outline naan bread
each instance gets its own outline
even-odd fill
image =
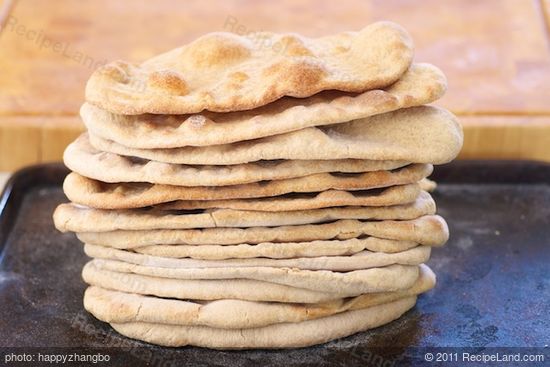
[[[419,265],[428,261],[431,249],[427,246],[418,246],[405,251],[389,254],[381,252],[361,251],[352,255],[336,256],[321,256],[284,259],[256,258],[213,260],[202,260],[159,257],[88,244],[84,248],[85,252],[89,257],[110,260],[117,260],[132,264],[159,268],[157,274],[164,274],[169,277],[181,270],[215,268],[225,269],[230,268],[259,268],[270,267],[306,270],[326,270],[343,272],[388,266],[396,264],[401,265]]]
[[[347,206],[373,207],[392,206],[413,201],[425,193],[420,191],[419,183],[406,185],[395,186],[382,190],[349,191],[329,190],[318,193],[291,194],[273,197],[245,199],[211,200],[178,200],[157,206],[166,210],[204,210],[217,208],[221,209],[248,210],[259,212],[285,212],[333,208]]]
[[[96,209],[69,203],[59,205],[56,209],[53,216],[56,228],[63,232],[100,232],[118,230],[186,229],[197,228],[275,226],[309,224],[328,222],[341,219],[384,220],[388,219],[399,220],[413,219],[424,215],[435,214],[435,203],[428,193],[422,192],[413,203],[383,207],[368,207],[358,206],[336,207],[308,210],[300,210],[276,212],[246,211],[227,209],[211,209],[200,211],[161,210],[160,208],[144,208],[124,210],[114,210]]]
[[[75,203],[101,209],[123,209],[143,207],[179,200],[208,200],[271,197],[293,193],[317,193],[328,190],[341,190],[360,191],[388,187],[388,191],[361,194],[362,198],[366,194],[368,198],[359,201],[345,194],[326,194],[315,200],[315,205],[287,208],[290,206],[281,207],[277,211],[286,210],[315,209],[330,206],[352,206],[357,205],[384,206],[408,203],[414,201],[420,193],[419,187],[396,188],[390,186],[412,184],[430,175],[433,169],[431,165],[416,164],[392,171],[378,171],[361,174],[334,174],[324,173],[297,178],[219,187],[197,186],[177,186],[140,183],[126,183],[110,184],[86,178],[75,173],[69,174],[65,180],[63,187],[65,193],[70,200]]]
[[[321,240],[337,239],[341,240],[369,236],[388,239],[410,241],[429,246],[441,246],[448,240],[448,226],[442,217],[435,215],[426,215],[413,220],[401,221],[375,221],[341,220],[324,224],[319,224],[273,227],[225,228],[192,229],[172,230],[145,230],[127,231],[121,230],[106,232],[85,232],[77,233],[77,237],[83,242],[108,247],[127,249],[152,245],[232,245],[245,243],[254,244],[265,242],[303,242]]]
[[[187,45],[152,58],[139,65],[118,61],[107,64],[94,72],[86,85],[86,101],[114,113],[129,114],[153,113],[158,114],[179,114],[196,113],[205,110],[220,112],[246,110],[261,106],[285,96],[304,98],[325,90],[338,90],[348,92],[363,92],[367,90],[386,87],[398,80],[411,65],[413,54],[412,41],[404,29],[391,22],[377,22],[358,32],[347,32],[315,39],[308,38],[295,34],[277,34],[264,32],[254,35],[262,39],[262,45],[268,43],[273,47],[261,47],[248,37],[224,32],[207,34]]]
[[[294,304],[259,302],[228,299],[209,301],[190,301],[161,298],[109,290],[93,286],[87,289],[84,296],[84,307],[97,318],[105,322],[123,323],[136,322],[194,326],[205,326],[226,329],[255,328],[274,324],[290,322],[299,322],[316,319],[352,310],[357,310],[391,302],[396,300],[421,294],[433,288],[436,281],[435,274],[426,266],[422,264],[419,277],[412,287],[399,291],[366,294],[351,298],[338,299],[333,301],[314,304]]]
[[[183,258],[187,257],[196,259],[213,260],[220,260],[234,258],[254,258],[258,257],[269,258],[287,258],[350,255],[366,250],[376,252],[393,253],[405,251],[418,246],[416,242],[408,241],[391,240],[373,237],[357,238],[345,240],[319,240],[307,242],[295,242],[277,243],[267,242],[258,244],[218,245],[156,245],[133,248],[132,251],[144,254],[163,257]]]
[[[281,323],[258,328],[238,329],[229,329],[213,328],[202,326],[190,326],[159,324],[139,322],[121,323],[110,323],[116,331],[128,337],[163,346],[179,347],[189,345],[218,349],[283,348],[294,348],[320,344],[380,326],[390,322],[398,318],[415,305],[416,297],[412,296],[384,304],[358,310],[348,311],[327,317],[295,323]]]
[[[343,123],[317,127],[311,127],[283,134],[252,140],[228,144],[199,147],[188,147],[160,149],[147,149],[131,148],[90,134],[90,142],[96,149],[121,155],[138,157],[161,162],[198,165],[232,165],[264,160],[325,160],[348,159],[389,160],[402,160],[411,162],[440,164],[449,162],[457,156],[463,144],[463,135],[462,128],[455,116],[447,110],[432,106],[421,106],[404,109]]]
[[[271,180],[276,180],[300,177],[321,173],[360,173],[376,171],[392,170],[408,165],[406,161],[379,161],[348,159],[334,160],[294,160],[262,161],[244,164],[221,166],[196,166],[165,163],[134,158],[97,150],[90,145],[87,134],[83,134],[67,147],[64,154],[64,163],[69,169],[84,176],[105,182],[115,183],[122,182],[146,182],[150,183],[183,186],[218,186],[242,184]]]
[[[333,90],[322,92],[310,97],[300,99],[285,97],[261,107],[252,110],[224,113],[215,113],[203,110],[200,114],[182,115],[169,115],[147,114],[129,116],[112,113],[87,103],[82,106],[80,114],[87,128],[92,134],[105,139],[114,141],[126,147],[139,148],[168,148],[190,146],[204,146],[225,144],[265,137],[315,126],[321,126],[351,121],[403,108],[428,104],[440,98],[446,90],[446,78],[440,70],[430,64],[414,64],[398,81],[386,88],[371,90],[358,94],[352,94]],[[128,150],[128,155],[137,155]]]
[[[399,265],[346,272],[318,271],[264,267],[258,268],[216,268],[172,270],[132,264],[113,260],[95,259],[85,265],[82,275],[86,283],[100,287],[124,292],[170,298],[202,300],[235,299],[258,301],[302,303],[316,303],[368,293],[404,290],[411,287],[419,277],[419,267]]]

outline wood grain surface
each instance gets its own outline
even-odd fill
[[[87,78],[98,65],[116,59],[139,61],[183,44],[209,31],[253,32],[263,30],[282,32],[297,32],[310,36],[318,36],[346,30],[357,30],[374,21],[384,19],[399,22],[412,34],[416,44],[416,60],[430,62],[440,67],[449,78],[449,92],[438,104],[448,108],[462,117],[467,136],[461,158],[526,158],[550,160],[550,146],[547,140],[550,135],[550,59],[547,18],[550,1],[528,0],[489,0],[479,1],[457,0],[427,0],[420,2],[412,0],[286,0],[277,2],[252,0],[213,1],[191,0],[184,1],[168,0],[145,1],[105,0],[86,1],[76,0],[56,0],[54,7],[50,1],[32,0],[18,0],[4,22],[0,38],[0,170],[10,170],[32,162],[60,159],[64,146],[83,129],[77,116]]]

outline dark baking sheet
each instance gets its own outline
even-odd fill
[[[439,277],[435,290],[419,298],[417,306],[395,322],[377,329],[316,347],[279,351],[217,351],[189,347],[176,349],[157,347],[123,338],[84,311],[81,302],[85,286],[79,275],[86,258],[74,234],[59,234],[53,227],[51,215],[56,205],[66,200],[61,189],[61,182],[67,171],[61,164],[34,166],[18,172],[9,181],[0,200],[0,349],[4,356],[15,351],[36,352],[47,351],[109,354],[110,365],[194,366],[211,365],[221,366],[296,365],[325,366],[342,365],[417,365],[424,360],[424,352],[440,347],[466,347],[476,352],[498,347],[543,347],[549,345],[550,285],[549,275],[550,245],[550,164],[530,162],[463,161],[436,168],[435,178],[440,184],[434,196],[440,213],[449,223],[452,238],[445,247],[434,250],[429,264]]]

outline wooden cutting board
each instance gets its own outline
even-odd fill
[[[214,31],[253,32],[264,30],[285,32],[292,31],[311,36],[318,36],[346,30],[357,30],[374,21],[385,19],[401,23],[412,35],[416,44],[416,60],[430,62],[442,68],[449,80],[449,92],[438,104],[460,115],[465,128],[465,144],[461,158],[525,158],[550,160],[550,59],[547,16],[550,1],[502,0],[467,1],[463,0],[427,0],[420,2],[412,0],[286,0],[282,1],[234,0],[227,1],[177,0],[138,1],[114,0],[56,0],[55,4],[40,0],[18,0],[4,17],[0,40],[0,170],[12,170],[26,164],[60,159],[64,148],[83,128],[78,118],[78,110],[83,100],[84,85],[91,72],[99,65],[111,60],[122,59],[136,62],[183,44],[207,32]],[[0,0],[3,7],[7,0]]]

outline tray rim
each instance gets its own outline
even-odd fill
[[[6,242],[12,230],[15,223],[16,215],[11,215],[18,211],[24,197],[25,191],[29,189],[29,186],[56,186],[62,184],[64,178],[69,171],[61,162],[56,162],[52,163],[46,163],[33,165],[24,167],[14,172],[8,179],[0,194],[0,259],[2,256]],[[39,180],[30,185],[33,176],[38,176]]]

